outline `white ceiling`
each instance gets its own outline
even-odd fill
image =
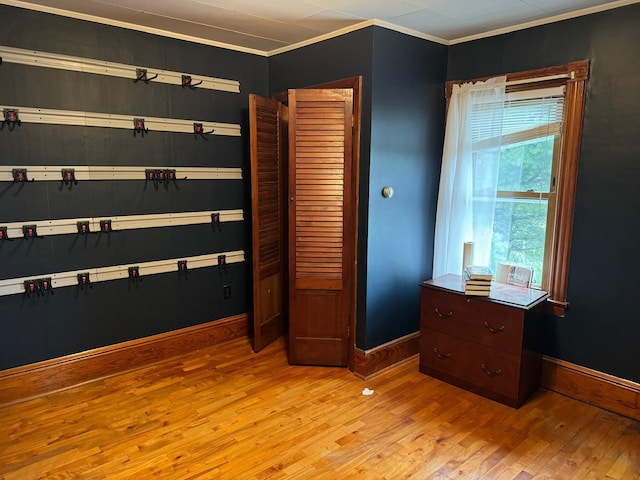
[[[491,35],[634,3],[640,0],[343,0],[28,0],[0,0],[4,4],[18,6],[157,33],[214,45],[220,45],[259,54],[273,54],[333,33],[347,31],[369,24],[377,24],[445,44]]]

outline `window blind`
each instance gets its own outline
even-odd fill
[[[471,124],[473,149],[476,151],[497,146],[497,137],[501,137],[499,144],[505,145],[523,142],[547,136],[560,134],[564,112],[564,87],[549,88],[509,93],[504,103],[479,102],[472,105]]]

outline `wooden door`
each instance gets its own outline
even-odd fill
[[[353,172],[352,155],[353,91],[349,89],[290,90],[288,96],[289,120],[289,362],[295,364],[327,365],[346,366],[349,354],[349,317],[351,309],[351,283],[354,273],[354,247],[351,241],[354,225],[352,176]]]
[[[252,225],[253,297],[253,309],[254,351],[259,351],[282,334],[286,317],[286,294],[287,288],[286,235],[286,137],[287,133],[286,124],[287,108],[275,100],[267,99],[251,94],[249,99],[251,160]]]

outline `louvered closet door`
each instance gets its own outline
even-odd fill
[[[286,292],[286,259],[284,246],[286,239],[285,201],[286,197],[286,157],[283,153],[283,145],[286,145],[286,131],[282,131],[281,124],[286,116],[286,108],[274,100],[264,98],[251,94],[249,98],[251,159],[253,280],[253,293],[254,351],[258,351],[281,335],[283,331],[285,298]]]
[[[345,366],[348,361],[348,324],[350,308],[349,291],[354,251],[349,242],[353,226],[351,177],[352,173],[352,112],[353,90],[311,90],[289,90],[289,362],[297,364],[334,365]]]

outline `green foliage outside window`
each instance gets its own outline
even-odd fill
[[[498,191],[517,191],[524,192],[528,191],[543,192],[549,192],[553,157],[554,135],[516,144],[503,146],[501,150],[497,187]]]
[[[502,147],[498,175],[498,192],[509,192],[508,196],[498,196],[494,213],[490,265],[493,271],[497,271],[497,261],[534,267],[533,285],[541,286],[547,220],[548,200],[541,196],[537,198],[517,198],[519,192],[549,193],[550,189],[553,160],[554,137],[550,136],[529,141]]]

